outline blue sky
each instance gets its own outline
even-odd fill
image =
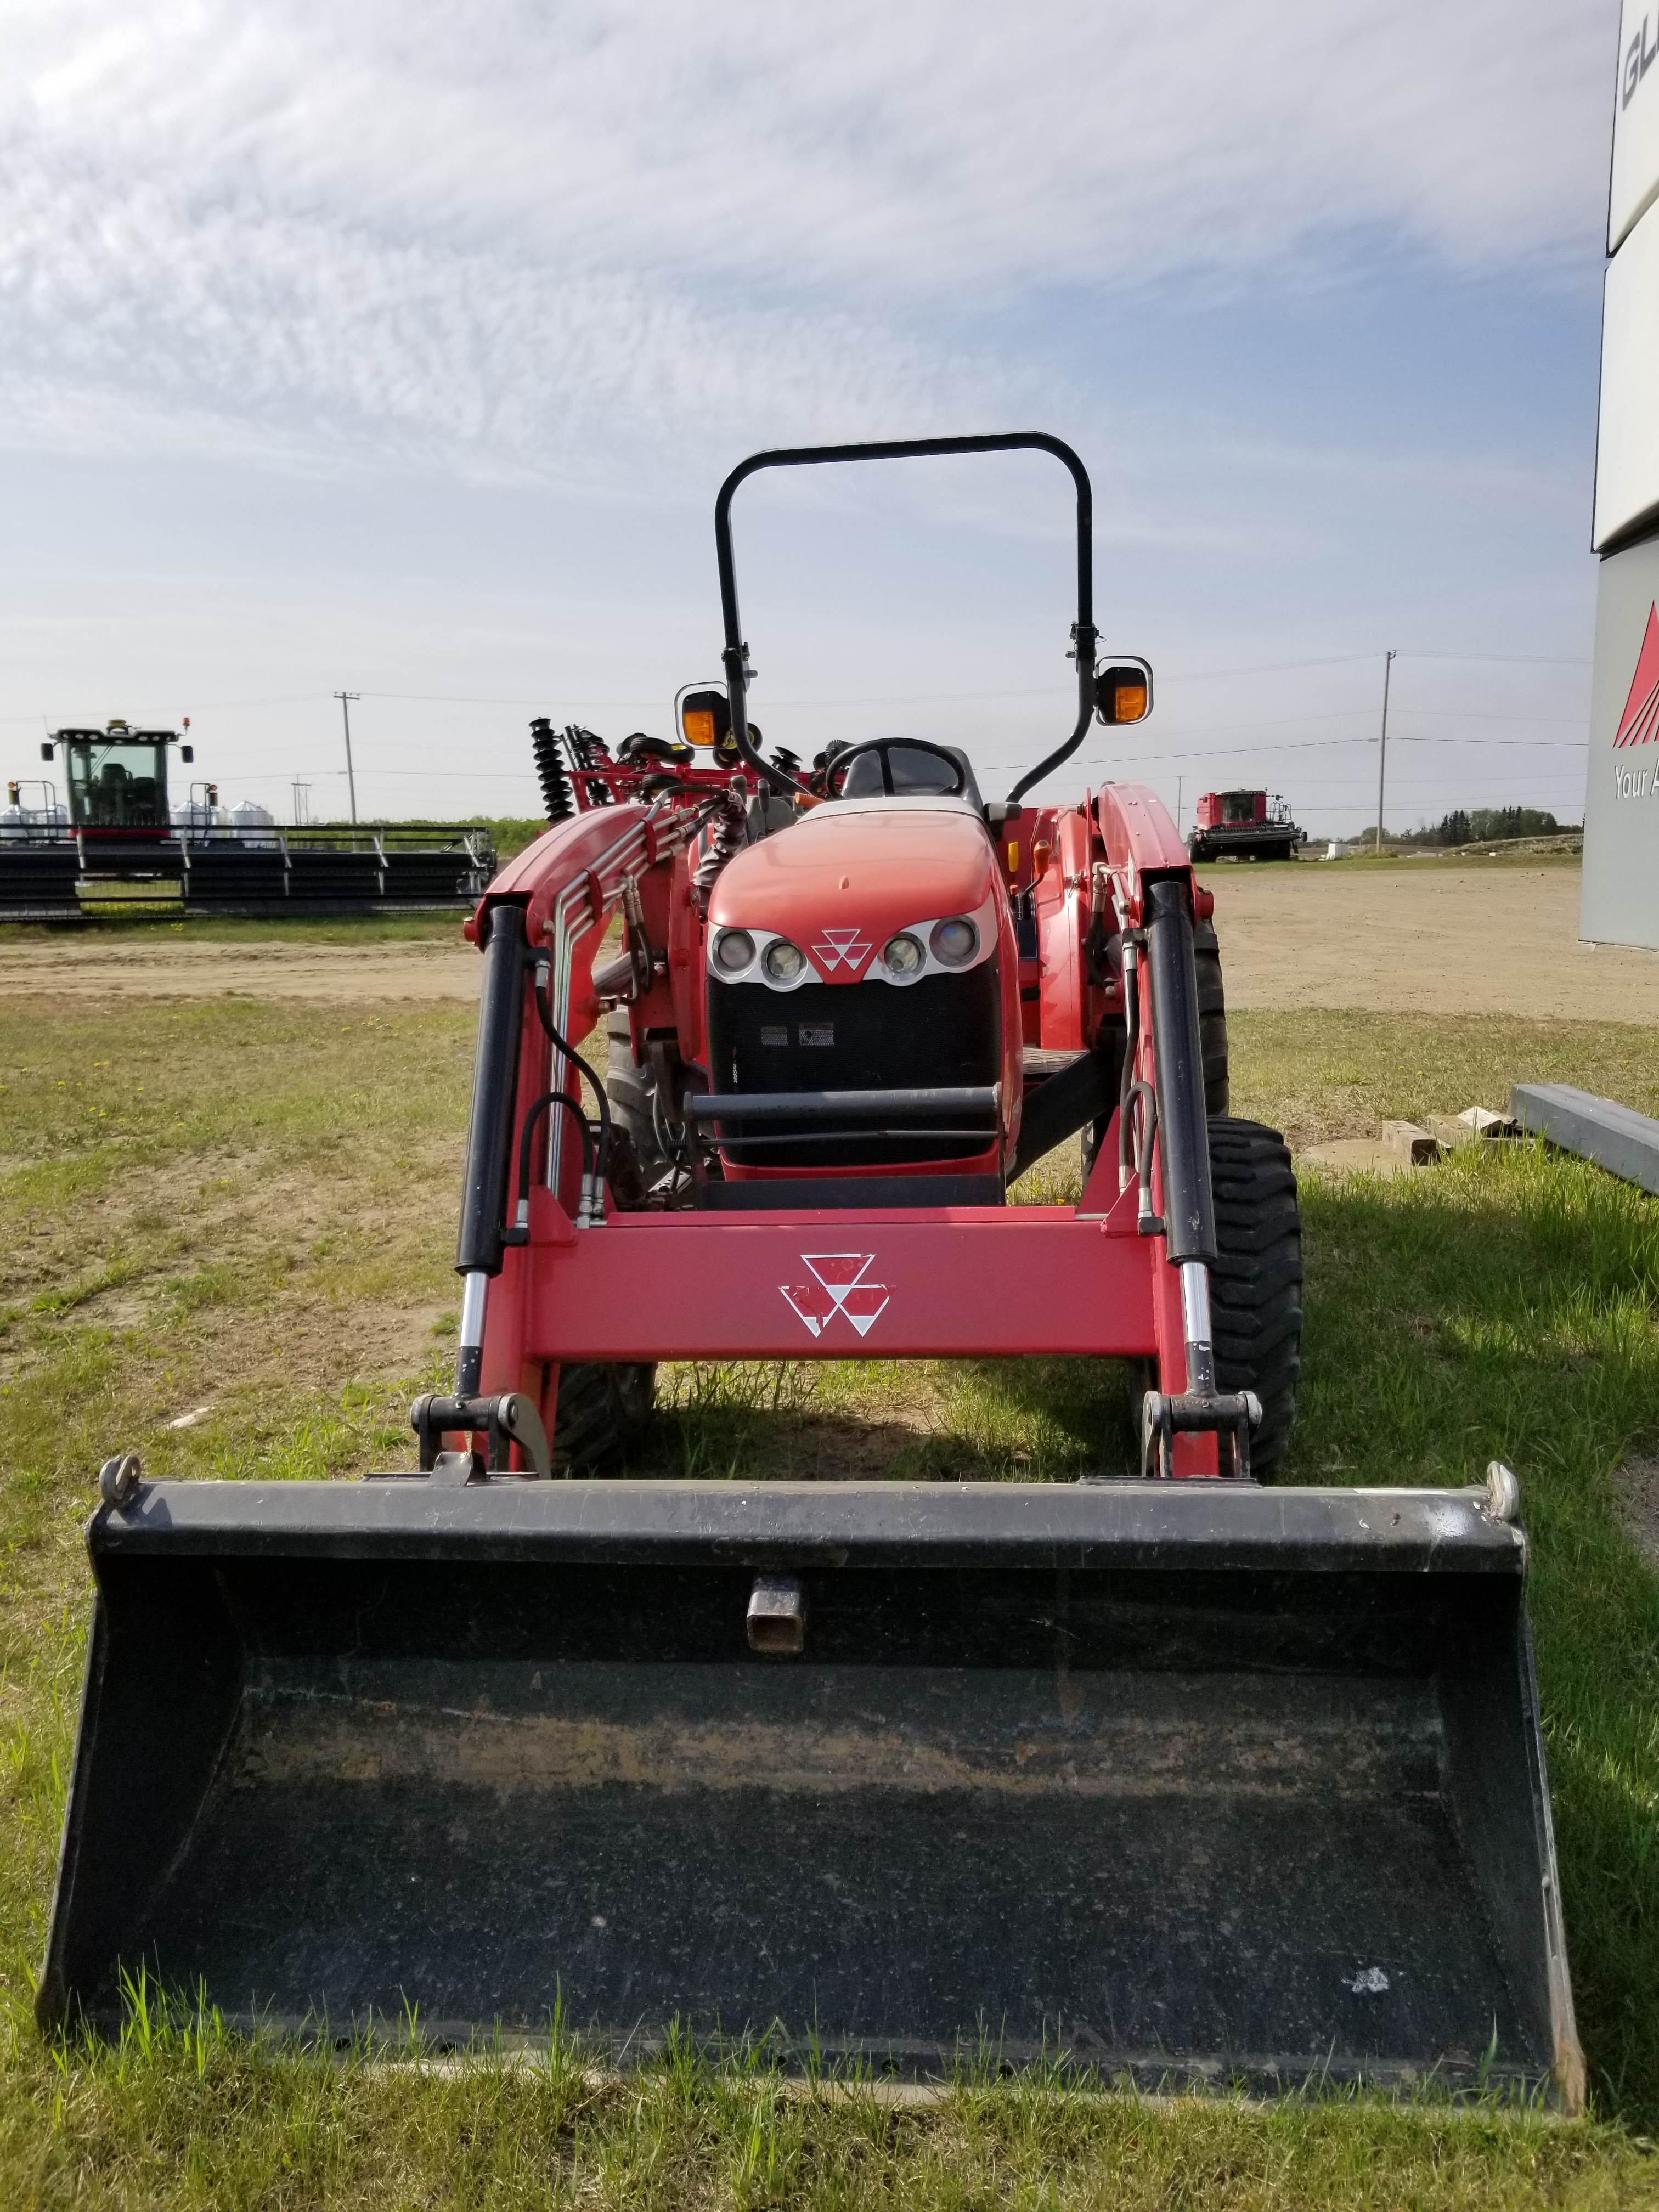
[[[768,443],[1026,426],[1077,443],[1096,481],[1097,604],[1108,641],[1154,659],[1158,711],[1133,741],[1100,732],[1053,787],[1133,774],[1184,805],[1214,782],[1267,782],[1320,834],[1357,829],[1374,811],[1382,650],[1395,646],[1389,822],[1509,800],[1580,812],[1595,564],[1589,553],[1601,256],[1617,11],[1527,0],[1444,6],[981,4],[540,4],[65,0],[46,10],[4,0],[8,74],[0,100],[0,751],[9,774],[34,774],[42,727],[112,715],[193,722],[199,770],[285,814],[296,776],[320,815],[345,802],[335,689],[352,688],[362,804],[386,813],[530,810],[529,714],[665,730],[674,688],[717,663],[711,500],[732,461]],[[1067,721],[1068,483],[1054,465],[1023,458],[749,485],[739,497],[739,563],[763,728],[794,747],[900,728],[968,742],[992,790],[1049,748]]]

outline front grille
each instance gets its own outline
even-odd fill
[[[1001,1035],[999,969],[992,958],[960,975],[929,976],[905,988],[876,982],[842,986],[809,984],[787,994],[709,978],[708,1006],[711,1088],[720,1093],[917,1088],[993,1085],[1000,1076]],[[862,1169],[898,1163],[974,1158],[985,1152],[994,1140],[984,1115],[928,1115],[926,1127],[963,1133],[915,1138],[832,1133],[817,1124],[769,1123],[764,1133],[769,1142],[726,1137],[720,1147],[727,1158],[748,1167]]]

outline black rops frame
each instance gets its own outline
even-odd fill
[[[750,742],[745,698],[749,672],[738,603],[730,517],[734,492],[747,477],[764,469],[930,456],[1033,450],[1051,453],[1070,470],[1077,493],[1078,613],[1072,632],[1078,676],[1079,703],[1077,723],[1066,741],[1024,775],[1008,795],[1010,805],[1075,752],[1087,732],[1094,708],[1095,654],[1098,635],[1092,617],[1092,498],[1090,477],[1079,456],[1065,442],[1043,432],[1012,433],[772,450],[751,455],[732,470],[720,489],[715,505],[715,531],[725,641],[723,653],[733,734],[740,757],[775,789],[806,793],[807,783],[763,759]]]

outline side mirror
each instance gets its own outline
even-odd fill
[[[185,744],[180,746],[179,758],[183,763],[193,763],[194,756],[193,744]]]
[[[50,742],[44,742],[41,746],[41,759],[46,762],[52,762],[55,757],[55,745]]]
[[[1152,705],[1152,676],[1149,663],[1139,661],[1109,665],[1097,675],[1093,691],[1097,718],[1107,726],[1139,723],[1149,716]]]

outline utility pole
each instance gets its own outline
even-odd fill
[[[341,690],[333,695],[342,702],[351,819],[354,829],[357,823],[357,816],[349,728],[349,704],[362,696]]]
[[[1176,824],[1178,836],[1180,832],[1182,808],[1182,795],[1183,778],[1178,775],[1177,782],[1177,817]]]
[[[1379,782],[1375,851],[1379,856],[1382,842],[1389,696],[1392,660],[1396,657],[1395,649],[1389,649],[1385,655],[1385,675],[1381,729],[1381,747],[1379,766]]]

